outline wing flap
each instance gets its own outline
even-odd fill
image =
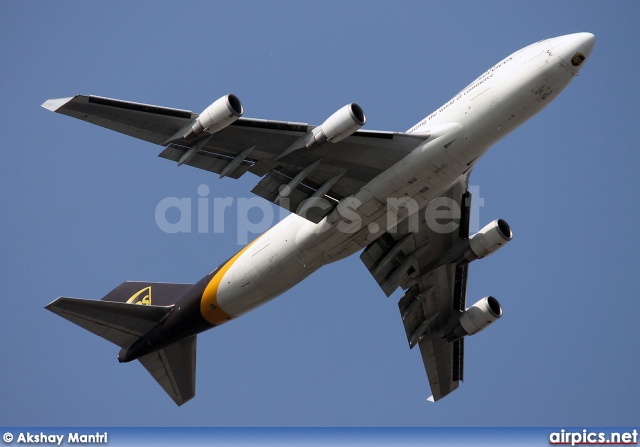
[[[290,188],[288,194],[281,196],[281,194],[294,180],[295,176],[289,176],[285,172],[275,169],[266,174],[261,180],[251,191],[251,192],[272,202],[315,223],[320,222],[339,203],[334,193],[330,191],[322,192],[323,185],[318,185],[305,179],[296,185]],[[333,181],[329,178],[327,185]],[[307,203],[311,199],[318,199]]]
[[[420,283],[408,290],[399,301],[398,305],[409,344],[411,348],[421,340],[433,334],[450,320],[453,311],[452,302],[456,265],[448,264],[429,272],[420,278]]]
[[[220,151],[216,152],[209,150],[201,150],[195,155],[183,164],[218,174],[221,174],[226,166],[233,160],[233,156],[225,154]],[[179,162],[182,157],[190,148],[171,144],[164,149],[158,156],[172,161]],[[237,179],[246,173],[255,163],[250,161],[242,161],[237,167],[230,172],[227,176],[231,178]]]
[[[468,238],[469,232],[469,219],[471,195],[467,190],[468,174],[455,184],[437,200],[454,201],[461,212],[456,215],[454,206],[449,206],[450,215],[445,217],[443,209],[439,211],[438,222],[426,222],[424,209],[401,221],[394,230],[384,234],[369,245],[359,257],[388,297],[399,287],[406,290],[417,282],[422,275],[442,265],[441,258],[460,240]],[[401,266],[403,271],[397,271]]]

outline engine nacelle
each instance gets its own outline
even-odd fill
[[[471,236],[469,240],[469,248],[464,256],[469,261],[480,259],[493,253],[510,241],[514,235],[508,223],[502,219],[497,219],[484,227],[477,233]]]
[[[315,128],[305,136],[305,147],[308,148],[315,145],[324,143],[328,141],[334,143],[338,142],[348,137],[362,127],[366,121],[365,115],[361,107],[354,102],[343,107],[329,117],[322,125]]]
[[[502,316],[502,309],[497,299],[491,296],[483,298],[467,309],[461,314],[458,322],[454,327],[444,338],[450,342],[454,341],[468,335],[472,335],[484,329]]]
[[[205,133],[213,134],[223,129],[231,124],[239,118],[243,113],[243,106],[239,99],[234,94],[229,94],[220,98],[206,108],[195,120],[183,138],[189,141]]]

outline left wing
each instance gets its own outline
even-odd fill
[[[495,220],[470,237],[469,227],[471,195],[468,191],[468,174],[457,181],[445,194],[431,202],[432,209],[422,210],[400,223],[395,231],[386,233],[368,246],[360,257],[385,293],[390,296],[399,286],[406,290],[398,304],[410,348],[419,345],[432,393],[430,400],[438,400],[455,390],[463,379],[464,353],[464,336],[476,334],[502,316],[502,309],[494,297],[485,297],[466,309],[466,290],[468,263],[489,255],[511,240],[512,232],[508,224],[501,219]],[[451,212],[445,216],[442,209],[438,209],[438,219],[434,219],[436,208],[447,208]]]
[[[400,286],[406,290],[398,304],[410,348],[419,345],[434,400],[438,400],[457,388],[463,377],[463,338],[450,342],[443,338],[443,329],[448,327],[454,316],[465,310],[467,264],[457,265],[453,257],[447,258],[447,254],[462,241],[468,239],[471,194],[467,190],[468,180],[468,176],[461,179],[438,200],[449,200],[449,209],[453,209],[452,203],[457,205],[461,211],[459,215],[453,214],[443,222],[427,222],[423,217],[424,211],[417,213],[419,222],[406,219],[399,224],[396,232],[385,234],[367,247],[360,257],[388,297]]]
[[[248,171],[262,178],[251,191],[256,194],[306,218],[317,223],[334,208],[342,198],[352,195],[373,178],[403,158],[416,147],[430,137],[426,134],[376,131],[344,130],[343,109],[333,115],[321,126],[311,126],[305,123],[243,118],[237,118],[211,134],[198,123],[208,124],[212,108],[222,100],[233,95],[221,98],[199,115],[186,110],[169,108],[94,96],[77,95],[73,97],[48,100],[42,105],[49,110],[77,118],[131,136],[163,146],[160,157],[232,178],[238,178]],[[240,115],[242,107],[239,101],[228,106]],[[327,137],[329,130],[337,132],[332,138]]]

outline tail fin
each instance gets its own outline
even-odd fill
[[[49,304],[45,308],[89,331],[125,349],[129,347],[141,337],[150,332],[165,320],[175,307],[171,304],[193,285],[191,284],[151,283],[139,282],[125,282],[113,290],[100,301],[61,297]],[[195,396],[195,386],[196,336],[192,336],[150,354],[143,356],[139,360],[177,405],[181,405]]]
[[[173,283],[160,283],[133,281],[126,281],[115,288],[104,297],[103,296],[102,301],[107,301],[127,303],[149,305],[168,306],[172,304],[194,285],[193,284]]]

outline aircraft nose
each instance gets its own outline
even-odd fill
[[[558,55],[572,72],[577,72],[583,63],[590,55],[595,44],[595,37],[593,34],[586,32],[564,36],[562,43],[555,50]]]
[[[588,57],[593,49],[595,44],[595,37],[592,33],[584,32],[578,34],[579,39],[581,42],[583,53]]]

